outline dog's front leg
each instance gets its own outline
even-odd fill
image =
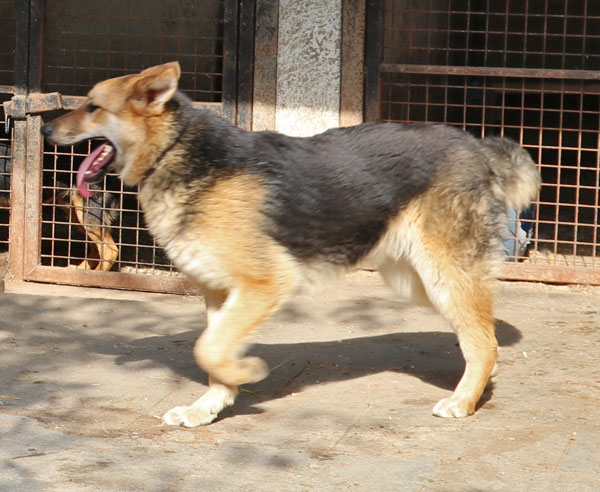
[[[209,376],[209,389],[202,397],[195,401],[192,405],[176,407],[168,411],[163,417],[163,423],[170,425],[182,425],[188,427],[195,427],[201,425],[207,425],[213,421],[221,410],[233,404],[238,392],[236,386],[228,386]],[[215,291],[207,289],[202,289],[206,305],[207,325],[215,321],[215,316],[222,307],[227,297],[227,292],[223,291]]]
[[[275,294],[273,290],[263,285],[251,287],[236,288],[227,293],[212,292],[206,295],[208,326],[196,344],[194,354],[199,365],[209,373],[209,389],[205,394],[189,406],[176,407],[168,411],[163,417],[163,422],[170,425],[180,425],[191,427],[208,424],[214,420],[222,409],[233,404],[238,391],[236,387],[240,384],[258,382],[268,375],[268,370],[265,362],[256,357],[242,357],[245,346],[244,340],[252,329],[271,315],[280,303],[281,297]]]

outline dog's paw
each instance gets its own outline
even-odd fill
[[[459,418],[466,417],[474,412],[474,404],[472,404],[467,400],[462,399],[452,396],[441,400],[433,407],[433,415],[442,418]]]
[[[233,405],[237,390],[220,384],[216,384],[209,387],[208,391],[191,405],[187,406],[181,406],[173,408],[164,414],[162,418],[163,423],[170,425],[176,425],[188,427],[196,427],[202,425],[207,425],[216,419],[220,411],[229,406]]]
[[[217,417],[218,413],[212,413],[209,409],[191,405],[189,406],[181,406],[173,408],[164,414],[162,418],[163,423],[169,425],[175,425],[187,427],[196,427],[202,425],[206,425],[212,422]]]

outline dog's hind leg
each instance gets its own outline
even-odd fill
[[[428,295],[434,307],[449,320],[457,335],[466,364],[464,373],[453,394],[437,403],[433,410],[433,414],[440,417],[464,417],[473,413],[494,369],[497,355],[497,344],[492,307],[492,293],[487,283],[479,274],[479,270],[485,271],[485,265],[475,265],[472,270],[467,271],[451,263],[444,254],[436,255],[431,254],[424,262],[415,262],[415,267],[420,275]]]
[[[240,384],[257,382],[267,377],[268,369],[264,361],[256,357],[242,357],[245,346],[244,340],[253,328],[271,316],[289,293],[274,282],[265,281],[262,285],[243,286],[233,289],[228,292],[209,292],[206,296],[208,326],[196,343],[194,354],[199,365],[209,373],[209,390],[191,405],[172,408],[163,417],[163,422],[170,425],[182,425],[189,427],[208,424],[214,420],[222,409],[233,404]]]

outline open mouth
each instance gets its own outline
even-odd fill
[[[107,165],[114,159],[116,153],[114,147],[108,142],[104,142],[90,153],[81,163],[77,172],[76,182],[80,195],[86,198],[90,198],[93,194],[90,190],[88,184],[99,182],[103,177],[107,169]]]

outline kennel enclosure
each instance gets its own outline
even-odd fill
[[[533,229],[533,237],[525,257],[510,250],[500,272],[504,278],[555,282],[600,284],[600,210],[599,205],[600,171],[599,159],[600,111],[600,3],[590,0],[536,0],[518,1],[470,0],[431,0],[423,2],[404,0],[387,0],[383,2],[371,2],[371,28],[380,34],[371,36],[367,56],[368,71],[366,112],[368,119],[390,122],[419,123],[441,123],[459,126],[478,137],[502,135],[517,141],[529,151],[542,176],[541,192],[528,217],[520,219],[517,228]]]
[[[95,82],[176,59],[182,66],[181,88],[199,106],[213,110],[245,129],[277,129],[277,109],[294,90],[302,91],[302,80],[281,79],[295,59],[281,60],[290,53],[288,39],[296,23],[310,22],[310,15],[299,18],[297,5],[281,0],[135,0],[95,2],[71,0],[0,0],[6,40],[0,49],[0,101],[2,105],[0,145],[0,249],[9,250],[11,278],[16,280],[168,292],[191,292],[147,232],[133,189],[125,188],[115,176],[107,176],[98,192],[105,206],[117,215],[109,230],[120,252],[111,272],[77,268],[84,260],[93,264],[102,245],[89,238],[72,218],[73,205],[60,199],[73,188],[75,169],[95,143],[59,148],[44,144],[39,131],[43,122],[79,105]],[[500,271],[502,278],[556,282],[600,284],[600,156],[600,4],[594,0],[334,0],[341,13],[331,18],[339,23],[339,36],[329,44],[339,70],[326,73],[339,75],[339,125],[370,121],[451,124],[479,136],[504,135],[517,141],[530,152],[543,177],[543,187],[530,216],[520,216],[516,229],[533,231],[527,252],[509,251]],[[300,55],[319,57],[309,37]],[[303,27],[309,36],[320,28],[335,29],[322,23]]]

